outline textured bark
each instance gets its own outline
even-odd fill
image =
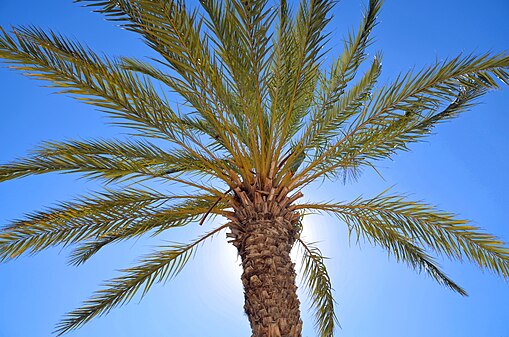
[[[278,198],[269,198],[265,195],[251,198],[240,198],[232,222],[232,233],[228,236],[234,238],[232,242],[237,248],[242,260],[243,271],[242,278],[245,296],[245,303],[244,308],[251,325],[253,337],[301,337],[302,323],[300,317],[300,303],[296,294],[297,288],[295,284],[295,264],[291,261],[290,253],[298,231],[298,222],[299,214],[290,211],[289,205],[293,199],[282,195]]]

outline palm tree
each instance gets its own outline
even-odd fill
[[[418,271],[425,272],[441,284],[465,296],[466,292],[440,270],[430,253],[457,259],[465,258],[505,278],[509,279],[509,250],[497,239],[449,213],[386,191],[370,199],[356,199],[350,202],[298,202],[305,187],[318,180],[355,179],[363,168],[376,169],[376,164],[428,135],[435,125],[451,119],[472,106],[480,96],[499,86],[498,81],[509,84],[509,56],[503,54],[461,55],[417,71],[410,71],[385,84],[377,83],[381,72],[381,54],[376,54],[361,73],[382,0],[370,0],[360,27],[346,38],[342,54],[329,65],[324,61],[328,22],[335,1],[322,0],[302,1],[294,12],[284,0],[275,10],[267,1],[228,1],[200,0],[200,9],[187,9],[184,1],[158,0],[78,0],[118,22],[125,28],[141,35],[146,43],[160,55],[159,59],[108,58],[56,33],[32,27],[18,27],[9,32],[0,30],[0,59],[28,75],[51,82],[54,87],[104,111],[117,124],[130,130],[129,140],[106,140],[47,142],[38,147],[32,155],[0,166],[0,181],[53,172],[73,172],[104,183],[103,191],[33,213],[3,228],[0,234],[0,262],[57,245],[72,245],[71,262],[78,266],[109,244],[149,234],[157,234],[193,223],[203,224],[218,216],[225,223],[188,243],[167,245],[128,269],[61,321],[56,331],[62,335],[130,300],[138,291],[144,295],[154,283],[176,277],[204,241],[225,230],[242,261],[246,311],[254,337],[301,336],[300,304],[297,295],[295,266],[289,255],[293,247],[300,246],[302,255],[303,286],[308,290],[319,336],[331,336],[337,324],[331,282],[319,248],[301,239],[302,219],[308,213],[330,213],[346,224],[354,237],[384,247],[388,252]],[[181,105],[170,104],[157,84],[182,96]],[[178,194],[167,190],[175,185],[180,186]]]

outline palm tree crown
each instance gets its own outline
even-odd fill
[[[355,179],[363,168],[376,169],[376,164],[426,137],[437,124],[451,119],[473,106],[478,98],[503,83],[509,84],[509,56],[504,54],[461,55],[416,71],[405,72],[389,83],[379,83],[382,54],[369,58],[366,53],[382,0],[370,0],[359,29],[346,37],[342,52],[333,62],[325,62],[328,25],[334,0],[303,0],[295,9],[283,0],[274,8],[268,0],[201,0],[199,8],[191,9],[183,1],[161,0],[78,0],[142,36],[147,45],[160,54],[158,59],[108,58],[54,32],[31,27],[16,27],[10,33],[0,28],[0,59],[27,75],[50,82],[56,88],[104,111],[115,123],[130,130],[129,140],[102,139],[43,143],[29,156],[0,166],[0,181],[53,172],[74,172],[105,183],[102,191],[31,214],[0,230],[0,262],[57,245],[72,245],[71,264],[80,265],[108,244],[195,223],[203,224],[218,215],[225,223],[188,243],[166,245],[110,281],[80,308],[68,314],[56,328],[61,335],[128,301],[139,291],[144,295],[154,283],[165,281],[177,275],[205,240],[224,230],[242,258],[245,307],[254,336],[300,336],[301,324],[294,269],[289,253],[293,246],[302,247],[302,285],[308,290],[319,336],[332,336],[337,322],[330,279],[319,248],[301,239],[302,217],[311,212],[330,213],[346,224],[354,237],[386,248],[393,256],[464,296],[466,292],[440,270],[430,253],[468,260],[507,279],[509,275],[509,250],[496,238],[449,213],[386,191],[370,199],[356,199],[350,202],[299,202],[304,188],[319,179]],[[168,102],[163,90],[175,91],[183,99],[179,105]],[[179,184],[178,194],[167,189]]]

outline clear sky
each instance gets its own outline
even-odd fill
[[[480,272],[473,264],[440,261],[447,273],[468,291],[470,296],[465,298],[449,291],[423,275],[419,275],[404,265],[398,264],[379,248],[348,243],[345,226],[331,218],[318,216],[305,219],[307,239],[321,241],[322,252],[330,258],[327,262],[335,290],[337,310],[342,326],[336,335],[346,337],[393,337],[414,336],[509,337],[509,285],[492,274]],[[356,184],[327,183],[305,191],[306,199],[323,199],[350,200],[359,195],[372,196],[389,187],[458,214],[509,242],[509,201],[507,173],[509,169],[509,87],[484,97],[483,103],[454,121],[440,126],[427,142],[413,145],[412,152],[400,154],[394,161],[380,163],[380,170],[386,181],[367,171]],[[77,337],[202,336],[249,336],[249,324],[244,314],[239,264],[233,248],[226,244],[222,235],[203,245],[196,257],[177,278],[163,286],[157,284],[141,302],[136,300],[68,335]],[[462,52],[509,51],[509,1],[433,0],[425,1],[387,0],[375,32],[376,42],[370,51],[384,50],[384,79],[393,78],[398,72],[420,67]],[[34,257],[23,257],[0,266],[0,337],[49,336],[61,316],[78,305],[119,269],[134,264],[140,255],[150,252],[161,241],[140,239],[106,249],[84,266],[77,268],[66,265],[68,250],[51,249]],[[116,136],[119,130],[107,125],[104,115],[65,96],[52,94],[51,90],[8,69],[0,67],[0,163],[22,156],[41,141]],[[0,0],[0,26],[31,24],[64,33],[111,55],[149,56],[153,53],[132,33],[120,30],[97,14],[93,14],[70,1]],[[47,175],[0,183],[0,225],[23,214],[96,189],[97,185],[72,175]],[[343,34],[359,22],[361,6],[360,0],[342,0],[336,7],[331,25],[333,54],[338,52]],[[305,336],[315,336],[312,320],[307,313],[307,304],[301,293]],[[193,225],[163,238],[178,241],[193,237],[197,226]]]

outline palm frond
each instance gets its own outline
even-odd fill
[[[324,52],[322,48],[326,42],[328,34],[323,30],[330,20],[329,14],[336,2],[327,0],[319,1],[301,1],[298,12],[294,20],[287,17],[289,13],[285,6],[280,11],[280,24],[277,41],[275,45],[273,79],[271,122],[274,134],[272,141],[276,143],[275,156],[278,159],[283,149],[302,126],[302,120],[312,103],[314,91],[319,75],[319,66]]]
[[[437,282],[464,296],[467,295],[466,291],[449,278],[439,267],[433,259],[420,247],[415,244],[413,238],[405,236],[392,226],[371,218],[361,218],[354,215],[332,211],[342,220],[346,222],[349,227],[350,232],[356,233],[356,243],[362,238],[373,244],[378,245],[386,249],[389,255],[393,255],[398,262],[403,262],[418,272],[425,272]]]
[[[199,158],[199,151],[194,150],[189,143],[197,146],[220,165],[221,161],[217,160],[200,139],[189,132],[188,123],[172,110],[166,101],[162,100],[147,79],[128,69],[119,61],[102,58],[78,43],[70,41],[61,36],[51,32],[48,34],[38,28],[21,28],[14,31],[14,38],[2,30],[0,38],[0,57],[4,58],[20,70],[27,71],[27,75],[52,82],[56,86],[62,88],[61,92],[73,94],[83,101],[103,109],[117,120],[117,124],[137,130],[141,136],[162,138],[170,141]],[[226,167],[209,166],[219,176],[223,175],[221,169],[229,171]],[[229,153],[239,153],[230,149]]]
[[[150,136],[172,140],[175,136],[175,127],[179,119],[166,102],[159,97],[149,81],[131,72],[120,67],[116,61],[99,56],[80,44],[69,40],[53,32],[48,33],[33,27],[21,27],[14,29],[12,37],[0,27],[0,57],[17,69],[34,78],[51,82],[53,86],[60,88],[60,92],[73,95],[81,101],[99,107],[117,120],[118,124],[138,130],[144,136]]]
[[[109,191],[80,198],[72,202],[65,202],[51,209],[27,215],[25,219],[15,221],[0,231],[0,262],[17,257],[26,252],[35,253],[54,245],[67,245],[92,239],[97,239],[113,236],[117,239],[127,239],[155,229],[159,231],[188,224],[206,212],[214,202],[216,198],[209,196],[172,196],[153,191],[131,189],[124,191]],[[187,198],[187,200],[179,204],[167,205],[169,201]]]
[[[227,227],[226,224],[208,233],[189,244],[174,244],[151,254],[145,257],[138,266],[133,267],[123,270],[123,275],[111,280],[105,284],[105,288],[99,291],[90,299],[84,302],[82,307],[67,314],[66,318],[62,320],[56,329],[57,336],[78,328],[93,318],[107,313],[113,308],[128,302],[134,297],[137,292],[141,290],[143,297],[155,282],[165,282],[174,277],[181,271],[189,260],[195,253],[198,246],[206,240]]]
[[[72,265],[80,265],[87,261],[104,247],[112,243],[129,239],[151,232],[156,235],[166,230],[171,228],[184,226],[192,222],[198,222],[200,217],[202,222],[207,215],[223,215],[222,210],[228,207],[228,203],[215,200],[209,196],[188,196],[186,201],[173,206],[169,209],[161,212],[148,221],[141,221],[135,222],[118,230],[108,232],[94,239],[92,239],[80,244],[72,251],[69,261]],[[208,220],[212,220],[209,216]]]
[[[183,127],[184,136],[197,146],[198,150],[194,150],[184,142],[178,142],[186,150],[192,152],[204,153],[210,157],[216,159],[214,152],[226,152],[230,153],[231,160],[240,168],[253,166],[245,156],[246,151],[250,152],[249,133],[244,115],[236,115],[236,119],[243,122],[234,124],[224,124],[219,132],[216,125],[210,123],[210,119],[199,117],[193,117],[190,113],[185,116],[182,116],[179,121]],[[210,105],[205,102],[199,102],[201,94],[190,89],[180,80],[158,69],[146,62],[132,58],[122,58],[123,66],[128,69],[151,77],[167,85],[174,91],[178,93],[188,101],[192,107],[199,109],[202,107],[209,109]],[[195,137],[197,132],[208,136],[208,142],[203,142],[199,137]],[[232,107],[231,111],[241,111],[241,107]],[[234,172],[230,170],[230,174],[240,174],[241,170]],[[210,148],[217,150],[212,152]],[[222,169],[228,170],[228,168],[222,167]]]
[[[150,143],[142,141],[94,140],[90,141],[46,142],[36,148],[29,157],[19,159],[10,163],[0,165],[0,182],[30,175],[56,172],[81,173],[90,178],[101,178],[108,182],[135,177],[150,178],[162,178],[166,172],[180,172],[188,170],[192,170],[192,166],[197,169],[201,169],[198,164],[201,159],[179,151],[166,152]]]
[[[372,42],[371,33],[376,24],[376,20],[383,1],[379,0],[371,0],[366,10],[363,14],[363,20],[356,34],[350,33],[344,44],[344,49],[338,58],[332,65],[330,70],[328,76],[323,79],[323,84],[317,91],[318,98],[316,115],[320,115],[329,109],[339,100],[348,84],[354,79],[359,68],[362,63],[366,58],[366,50]],[[380,69],[380,58],[378,55],[375,59],[373,66],[377,65]],[[360,81],[365,82],[366,80]]]
[[[324,97],[322,103],[318,106],[318,110],[314,111],[304,133],[296,145],[292,153],[294,158],[290,157],[286,165],[281,169],[283,171],[296,160],[298,152],[305,154],[309,157],[319,156],[337,136],[342,134],[342,126],[349,118],[359,113],[363,106],[370,97],[372,91],[381,73],[381,56],[377,55],[374,59],[370,68],[362,77],[359,82],[341,94],[337,99],[326,101],[329,98]]]
[[[456,117],[460,113],[468,110],[475,104],[476,99],[486,93],[486,89],[481,87],[476,87],[468,89],[460,89],[454,101],[441,111],[427,116],[422,116],[417,117],[413,116],[408,113],[398,116],[394,116],[391,120],[387,120],[385,124],[381,124],[372,127],[368,130],[359,131],[357,135],[350,137],[350,140],[346,142],[340,152],[335,154],[336,157],[330,161],[329,166],[321,165],[317,166],[320,171],[334,174],[354,172],[363,166],[373,166],[375,160],[380,160],[391,157],[398,151],[409,151],[408,144],[417,142],[429,135],[437,124],[442,123]]]
[[[200,2],[208,15],[206,19],[207,25],[216,38],[212,39],[216,45],[215,53],[220,61],[231,77],[236,95],[237,107],[233,113],[237,124],[241,130],[247,130],[244,142],[252,149],[256,171],[265,174],[269,165],[266,159],[270,144],[269,139],[271,130],[268,121],[266,102],[268,94],[268,62],[270,62],[271,40],[270,30],[275,17],[276,12],[267,7],[268,1],[234,1],[223,3],[213,0]]]
[[[366,49],[372,42],[370,34],[376,24],[376,20],[383,1],[377,0],[370,0],[368,9],[365,11],[363,20],[357,34],[350,33],[345,42],[344,49],[339,58],[332,64],[329,74],[318,72],[319,84],[315,86],[315,91],[311,111],[311,116],[303,134],[298,139],[290,154],[285,166],[281,171],[285,172],[287,167],[291,167],[296,159],[301,156],[306,156],[305,153],[312,149],[318,149],[318,153],[322,152],[324,140],[329,140],[341,131],[340,125],[357,112],[363,102],[368,99],[372,89],[381,71],[381,55],[376,55],[371,68],[354,88],[352,88],[346,96],[344,91],[350,81],[354,79],[358,69],[366,57]],[[303,126],[299,125],[295,130]]]
[[[391,156],[397,149],[405,149],[408,143],[417,141],[430,132],[431,128],[440,121],[449,119],[472,105],[472,101],[489,90],[498,88],[497,78],[504,83],[509,83],[509,57],[503,54],[493,55],[486,54],[478,57],[472,55],[464,57],[459,56],[451,60],[437,63],[416,73],[409,72],[392,83],[381,88],[354,118],[340,137],[319,153],[307,167],[294,177],[294,181],[301,180],[294,187],[303,185],[337,169],[343,169],[357,165],[354,159],[360,158],[370,163],[374,160]],[[348,152],[362,155],[350,157]],[[445,113],[439,109],[445,105]]]
[[[98,11],[115,21],[120,21],[124,27],[142,35],[149,46],[159,53],[164,59],[161,63],[167,66],[178,74],[179,78],[168,76],[164,82],[186,99],[212,128],[217,136],[228,149],[240,167],[246,167],[243,177],[247,177],[247,167],[252,165],[247,164],[251,156],[246,148],[241,146],[238,142],[242,135],[241,130],[232,120],[232,111],[236,111],[232,104],[236,99],[228,83],[222,82],[229,77],[224,74],[210,53],[209,42],[210,35],[202,34],[203,19],[199,17],[197,10],[188,11],[184,1],[150,1],[138,0],[104,1],[84,0],[87,6],[98,7]],[[256,148],[252,145],[250,149]]]
[[[350,33],[344,44],[344,49],[340,56],[332,68],[331,74],[332,84],[339,83],[339,88],[343,87],[355,78],[356,73],[362,63],[366,57],[366,50],[371,44],[373,40],[371,34],[377,23],[377,17],[381,9],[383,0],[370,0],[367,9],[363,14],[363,19],[359,28],[356,34]],[[337,90],[335,85],[331,88]]]
[[[311,308],[313,309],[315,317],[315,328],[321,337],[332,337],[334,334],[334,327],[340,324],[334,311],[335,301],[333,295],[333,291],[330,278],[324,262],[325,258],[322,255],[319,249],[315,247],[299,238],[297,241],[303,248],[303,252],[301,269],[302,275],[302,280],[307,290],[308,295],[311,299]]]
[[[466,291],[446,275],[439,267],[433,259],[420,247],[413,243],[412,238],[406,237],[399,233],[389,226],[383,226],[378,222],[361,221],[357,222],[353,218],[348,224],[351,226],[351,230],[355,230],[358,238],[361,237],[365,238],[370,242],[381,246],[386,249],[389,255],[393,255],[399,263],[399,261],[404,262],[415,270],[419,272],[423,271],[441,285],[445,286],[463,296],[467,296]]]
[[[481,232],[479,228],[468,224],[467,220],[457,220],[453,214],[440,211],[431,206],[418,202],[405,200],[403,196],[381,194],[373,198],[364,200],[359,198],[349,203],[343,204],[323,203],[325,204],[301,205],[300,208],[331,212],[351,226],[365,231],[367,235],[383,235],[376,231],[391,231],[412,243],[428,248],[437,253],[451,258],[460,260],[464,257],[473,262],[483,269],[487,269],[509,280],[509,249],[505,247],[503,242],[494,236]]]

